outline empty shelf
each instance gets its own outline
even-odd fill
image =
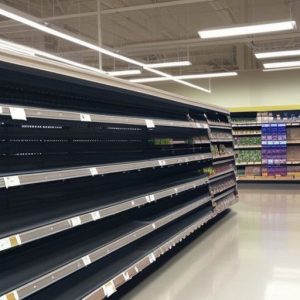
[[[0,250],[1,251],[58,233],[73,228],[72,221],[75,218],[79,222],[78,226],[129,210],[151,202],[159,200],[169,196],[178,194],[198,187],[207,184],[209,178],[202,176],[195,176],[191,178],[177,177],[158,180],[160,181],[146,184],[142,184],[125,189],[120,189],[116,191],[101,191],[101,185],[99,190],[90,189],[88,196],[85,189],[82,194],[80,190],[76,193],[66,190],[62,195],[62,197],[58,197],[57,193],[42,195],[40,199],[40,203],[36,201],[31,209],[24,209],[8,212],[0,218]],[[64,201],[65,197],[70,197],[73,201]],[[47,201],[48,205],[42,204],[48,197]],[[56,210],[59,204],[60,209]]]
[[[10,116],[15,119],[19,119],[23,120],[29,118],[41,118],[46,119],[67,120],[71,121],[94,122],[102,123],[125,124],[132,125],[145,126],[150,128],[154,128],[156,126],[181,127],[186,128],[205,129],[209,128],[206,122],[179,121],[174,120],[152,119],[132,117],[126,116],[94,114],[83,112],[82,113],[59,110],[53,110],[33,107],[8,106],[10,105],[2,104],[0,102],[0,108],[2,108],[2,112],[0,114]]]
[[[201,208],[183,218],[175,223],[170,224],[150,234],[145,238],[137,241],[125,249],[120,250],[94,264],[89,266],[41,291],[31,297],[34,300],[43,299],[48,300],[55,298],[59,300],[84,299],[88,300],[97,299],[102,299],[109,295],[109,287],[113,288],[112,292],[115,292],[117,288],[124,284],[133,277],[141,272],[158,258],[166,253],[191,234],[200,228],[206,223],[231,205],[229,203],[215,214],[208,208]]]
[[[80,168],[66,169],[54,171],[44,172],[38,172],[30,174],[22,174],[10,176],[0,177],[0,188],[6,188],[18,186],[23,185],[31,184],[76,178],[80,177],[102,175],[111,173],[122,172],[141,169],[161,166],[161,167],[169,165],[185,163],[197,161],[206,160],[211,158],[211,153],[205,153],[203,154],[196,154],[183,156],[165,157],[154,159],[149,160],[135,161],[105,165],[98,165]]]
[[[142,221],[135,221],[103,230],[105,224],[100,224],[94,223],[92,227],[79,229],[71,232],[67,235],[63,235],[51,240],[45,240],[36,245],[28,251],[23,247],[11,252],[3,253],[0,259],[1,265],[4,269],[0,271],[2,279],[0,283],[0,294],[7,294],[16,291],[20,299],[28,296],[49,285],[79,270],[109,254],[175,220],[210,201],[210,196],[202,196],[158,214],[158,215],[147,218]]]

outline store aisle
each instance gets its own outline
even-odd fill
[[[262,184],[240,185],[240,203],[234,206],[232,211],[205,233],[184,249],[125,296],[123,300],[212,300],[300,300],[300,185]]]

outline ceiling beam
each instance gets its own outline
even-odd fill
[[[191,4],[196,3],[202,3],[216,1],[214,0],[174,0],[172,1],[165,2],[146,4],[138,5],[122,7],[118,8],[106,9],[102,11],[102,14],[112,14],[124,12],[141,10],[152,9],[174,6]]]

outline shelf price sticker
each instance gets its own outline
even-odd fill
[[[18,186],[20,185],[20,180],[18,176],[7,176],[9,177],[4,177],[4,180],[6,188]]]
[[[87,265],[91,264],[91,260],[89,256],[90,255],[85,255],[87,256],[82,257],[83,264],[86,266],[89,266]]]
[[[80,116],[80,120],[84,122],[91,122],[91,116],[88,114],[81,113]]]
[[[111,281],[107,283],[103,286],[103,290],[106,297],[109,297],[116,292],[116,288],[114,283],[115,282]]]
[[[199,128],[208,128],[208,125],[207,124],[197,123],[196,122],[196,127]]]
[[[20,299],[17,291],[12,291],[14,292],[11,292],[7,294],[0,297],[0,300],[18,300]]]
[[[3,112],[3,109],[1,105],[0,107],[0,114],[4,113]],[[1,298],[0,297],[0,299],[1,299]]]
[[[92,176],[94,176],[98,175],[98,172],[97,168],[93,167],[91,169],[90,167],[90,172]]]
[[[149,260],[149,261],[151,264],[156,261],[156,257],[155,257],[154,253],[152,253],[148,256]]]
[[[146,196],[146,201],[149,203],[153,201],[155,201],[155,197],[152,193],[151,195]]]
[[[95,221],[101,218],[100,213],[99,211],[95,211],[91,213],[91,218],[92,216],[93,221]]]
[[[155,128],[155,124],[154,124],[153,120],[147,119],[145,119],[145,121],[147,128]]]
[[[81,219],[78,215],[77,217],[74,217],[70,219],[69,218],[69,222],[72,227],[75,227],[81,225]]]
[[[26,113],[24,108],[10,107],[9,108],[12,119],[17,120],[23,120],[27,121]]]
[[[10,240],[10,238],[8,237],[6,238],[4,238],[0,239],[0,251],[3,251],[12,247]]]
[[[159,165],[161,166],[165,166],[166,165],[166,161],[164,160],[158,160]]]
[[[122,273],[123,276],[125,281],[127,281],[131,279],[129,273],[126,271]]]

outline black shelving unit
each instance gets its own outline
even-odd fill
[[[101,299],[115,293],[118,288],[184,239],[237,201],[237,194],[232,146],[231,126],[228,120],[229,113],[223,109],[199,104],[177,96],[158,92],[126,83],[99,77],[93,81],[81,71],[74,77],[64,74],[66,66],[62,67],[55,66],[57,72],[50,72],[9,63],[1,62],[0,67],[0,199],[0,299],[72,299]],[[217,156],[213,151],[216,146],[225,145]],[[42,62],[49,67],[51,62]]]

